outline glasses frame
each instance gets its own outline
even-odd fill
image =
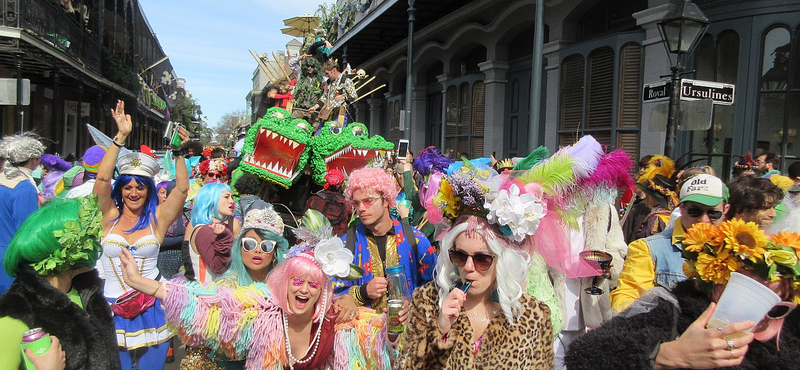
[[[248,252],[252,252],[256,250],[256,246],[259,246],[263,253],[270,253],[274,251],[277,243],[275,241],[264,239],[260,242],[256,242],[255,238],[246,237],[241,238],[241,246],[243,250]],[[252,241],[255,245],[252,250],[246,247],[247,241]],[[269,250],[265,250],[265,243],[270,246]]]
[[[377,201],[382,199],[382,197],[378,195],[372,195],[364,198],[360,200],[351,199],[350,202],[354,209],[359,209],[363,204],[364,208],[371,208]]]
[[[715,209],[704,209],[694,206],[686,207],[687,215],[694,218],[700,218],[704,215],[708,215],[709,219],[714,220],[718,220],[724,216],[723,212],[719,210]],[[718,216],[712,216],[711,212],[715,212],[713,213]],[[698,215],[697,211],[701,212]]]
[[[306,282],[308,282],[310,288],[319,289],[323,286],[317,281],[313,280],[306,280],[300,277],[296,276],[293,276],[291,280],[292,284],[296,286],[300,286],[304,284]]]
[[[454,265],[459,268],[463,268],[466,264],[469,259],[472,258],[474,268],[478,271],[483,272],[488,271],[492,266],[497,256],[492,254],[484,253],[469,254],[463,251],[452,248],[448,250],[448,256],[451,262]],[[453,258],[454,254],[457,255],[461,255],[465,256],[463,263],[457,263],[455,258]],[[485,258],[489,258],[490,262],[486,266]],[[482,258],[475,258],[480,257]]]
[[[208,172],[208,173],[204,176],[209,177],[216,179],[221,179],[225,176],[224,174],[220,174]]]

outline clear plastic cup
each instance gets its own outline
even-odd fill
[[[769,311],[776,304],[781,301],[780,297],[769,288],[757,281],[745,275],[739,273],[733,272],[729,281],[724,290],[708,323],[708,327],[716,327],[744,321],[751,321],[757,324]],[[752,328],[744,331],[751,332]]]

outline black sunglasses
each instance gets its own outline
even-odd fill
[[[264,253],[270,253],[275,249],[276,243],[275,241],[267,240],[263,240],[259,243],[253,238],[246,237],[241,239],[241,243],[242,247],[245,251],[250,252],[255,251],[256,247],[260,245],[261,251]]]
[[[218,174],[209,172],[209,173],[206,174],[207,177],[210,177],[215,179],[219,179],[223,178],[223,174]]]
[[[496,256],[485,253],[479,253],[472,255],[466,253],[455,249],[450,249],[448,253],[451,261],[456,267],[463,268],[466,264],[468,259],[471,257],[476,270],[481,271],[487,271],[491,267]]]
[[[717,220],[721,218],[723,214],[722,211],[714,209],[707,209],[705,210],[700,208],[694,207],[690,207],[686,209],[689,216],[694,218],[698,218],[703,216],[703,214],[707,214],[710,220]]]

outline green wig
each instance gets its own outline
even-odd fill
[[[28,217],[15,234],[6,252],[3,263],[6,273],[15,278],[23,264],[30,264],[41,276],[58,275],[68,270],[94,266],[101,253],[99,241],[102,234],[102,215],[97,207],[97,197],[93,195],[82,199],[55,199]]]

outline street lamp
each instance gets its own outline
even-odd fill
[[[677,124],[680,100],[680,88],[681,76],[685,70],[681,59],[681,55],[690,53],[699,42],[709,25],[709,21],[696,5],[688,0],[683,0],[682,4],[672,4],[670,9],[664,16],[658,24],[658,30],[667,50],[668,54],[676,54],[676,61],[671,67],[671,84],[672,92],[670,96],[664,153],[666,157],[674,158]]]

